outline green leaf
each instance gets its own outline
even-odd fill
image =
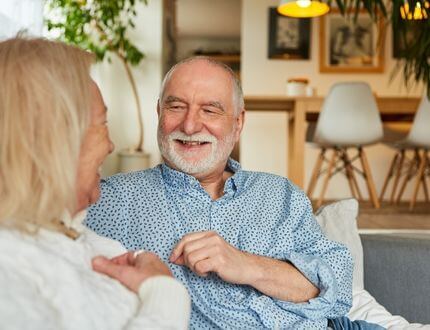
[[[96,59],[100,61],[104,59],[107,53],[117,53],[120,51],[124,53],[124,58],[132,65],[138,65],[141,61],[143,57],[143,53],[131,41],[127,39],[128,31],[135,28],[135,25],[131,18],[137,15],[135,7],[138,3],[148,4],[146,0],[94,0],[90,2],[85,0],[46,0],[45,6],[48,12],[54,12],[60,15],[52,15],[56,18],[46,18],[45,23],[49,31],[59,32],[61,40],[72,44],[95,53]],[[128,49],[123,49],[126,44]],[[129,17],[125,21],[123,17]],[[126,52],[129,48],[129,54]]]

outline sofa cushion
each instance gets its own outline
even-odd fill
[[[358,203],[355,199],[346,199],[321,207],[316,214],[316,219],[325,234],[329,239],[343,244],[347,246],[351,253],[354,261],[353,280],[353,290],[364,290],[363,267],[363,250],[357,227]]]
[[[396,235],[385,235],[375,234],[373,235],[361,235],[364,249],[365,287],[373,296],[377,297],[379,303],[385,306],[391,313],[400,314],[410,322],[430,323],[430,240],[424,238],[420,239],[416,238],[397,237]]]
[[[380,254],[388,253],[384,248],[381,252],[376,251],[382,247],[375,246],[385,236],[381,235],[365,235],[364,238],[366,252],[364,253],[362,242],[357,228],[358,202],[354,199],[346,199],[321,207],[316,214],[316,220],[320,225],[324,233],[329,239],[342,243],[348,247],[354,259],[353,288],[353,302],[352,307],[347,316],[353,320],[363,320],[380,325],[388,329],[429,329],[430,326],[417,323],[411,324],[404,318],[397,315],[393,315],[372,296],[373,295],[364,289],[364,267],[366,267],[366,286],[371,292],[378,291],[374,287],[380,287],[379,282],[386,283],[391,283],[390,280],[393,276],[392,271],[386,272],[384,263],[382,262],[387,256],[379,258]],[[396,302],[390,302],[388,295],[386,300],[384,300],[384,304],[391,309],[393,304],[403,304],[403,299],[398,298]],[[398,292],[400,288],[407,291],[408,287],[404,281],[395,284]],[[393,292],[393,285],[381,288],[382,292],[388,293]],[[410,321],[426,322],[426,319],[410,317]],[[405,256],[392,255],[391,258],[411,259]],[[409,314],[404,310],[392,310],[398,313]],[[421,309],[424,310],[428,307],[428,304],[422,304]],[[363,254],[367,256],[365,264],[363,261]],[[420,308],[412,303],[411,308]],[[410,249],[406,249],[401,253],[408,253]],[[402,267],[409,267],[406,262]],[[426,295],[423,299],[428,299],[428,295]],[[422,256],[422,252],[417,254]],[[423,266],[428,266],[425,262]],[[410,271],[414,272],[411,267]]]

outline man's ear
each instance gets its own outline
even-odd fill
[[[157,103],[157,114],[159,118],[160,116],[160,111],[161,113],[160,106],[160,101],[158,98]]]
[[[240,135],[242,131],[245,120],[245,108],[241,109],[240,114],[237,116],[236,121],[236,141],[238,141],[240,137]]]

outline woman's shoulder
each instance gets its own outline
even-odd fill
[[[62,324],[69,319],[71,314],[81,316],[73,321],[81,324],[75,328],[89,329],[96,324],[98,328],[102,328],[109,324],[115,324],[118,329],[132,316],[138,303],[138,298],[119,283],[93,271],[91,267],[91,259],[94,253],[92,247],[84,240],[73,240],[62,234],[41,230],[35,236],[13,230],[6,230],[0,229],[0,281],[2,288],[0,295],[0,319],[6,319],[14,324],[23,308],[33,309],[33,305],[37,305],[40,315],[57,315],[58,321]],[[33,315],[36,324],[44,319],[39,319],[37,315]]]

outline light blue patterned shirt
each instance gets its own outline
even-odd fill
[[[214,328],[231,329],[283,328],[302,329],[326,329],[328,318],[335,318],[347,314],[352,302],[352,260],[349,252],[344,246],[329,240],[323,235],[313,216],[311,205],[305,194],[286,179],[278,176],[264,173],[243,171],[237,162],[229,160],[228,167],[235,174],[226,181],[223,198],[213,201],[194,177],[174,170],[163,164],[152,169],[126,174],[119,174],[102,181],[102,192],[100,201],[90,208],[86,221],[87,225],[101,235],[118,240],[129,250],[145,249],[157,253],[163,261],[167,262],[175,276],[188,288],[192,301],[191,328],[198,329]],[[204,278],[196,275],[187,268],[168,263],[168,259],[173,248],[184,234],[201,231],[215,231],[229,243],[240,250],[281,260],[289,261],[320,289],[320,296],[303,303],[294,303],[275,299],[264,295],[252,287],[226,283],[214,274]]]

